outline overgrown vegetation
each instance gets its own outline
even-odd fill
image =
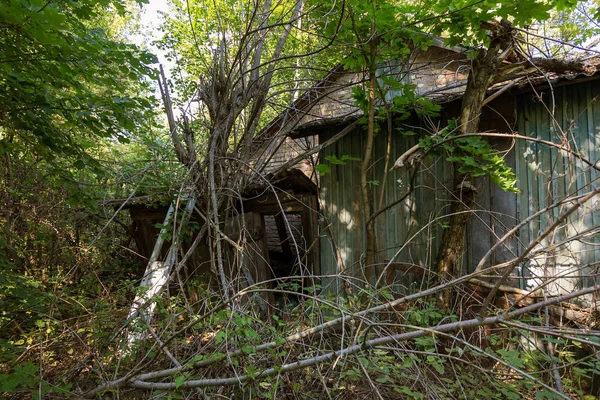
[[[471,266],[465,256],[465,231],[477,207],[477,179],[488,177],[503,190],[517,194],[520,177],[478,127],[490,88],[537,73],[591,72],[580,60],[550,59],[579,49],[597,33],[597,6],[566,1],[437,1],[401,2],[353,1],[172,1],[172,12],[164,18],[162,48],[170,51],[176,66],[169,81],[154,68],[155,56],[125,41],[122,33],[143,2],[13,0],[0,3],[0,166],[0,394],[10,398],[315,398],[490,398],[582,398],[599,395],[596,252],[573,249],[574,243],[598,244],[598,226],[590,204],[597,197],[596,163],[586,146],[573,139],[576,129],[550,120],[556,141],[511,134],[504,137],[534,142],[566,157],[552,169],[564,186],[582,184],[566,198],[550,198],[548,207],[523,216],[501,236],[490,226],[497,248],[526,229],[531,232],[506,262],[495,262],[488,252]],[[305,237],[310,218],[290,205],[296,194],[281,188],[285,172],[307,158],[313,182],[326,176],[336,180],[341,168],[361,170],[353,223],[360,225],[360,265],[347,265],[318,192],[308,214],[320,213],[318,236],[309,244],[294,236],[296,212]],[[440,243],[439,254],[425,265],[408,265],[389,260],[376,234],[386,213],[413,212],[402,203],[414,195],[420,174],[435,175],[431,160],[442,160],[454,169],[454,183],[444,182],[444,198],[451,203],[422,226],[410,225],[413,240],[423,230]],[[410,81],[412,54],[437,45],[470,61],[459,119],[442,119],[442,108]],[[317,103],[345,90],[354,94],[342,127],[326,142],[307,144],[306,152],[274,169],[269,164],[299,126],[319,112]],[[574,270],[579,280],[571,290],[557,293],[548,287],[565,277],[544,275],[533,289],[509,285],[512,271],[539,263],[548,271],[564,251],[577,261]],[[133,204],[159,208],[171,204],[172,214],[151,233],[168,242],[152,256],[143,254],[127,209]],[[265,216],[244,206],[270,197],[274,200],[278,231],[288,233],[289,272],[278,274],[277,258],[261,247]],[[361,157],[344,153],[318,161],[319,151],[349,134],[362,137]],[[313,253],[331,243],[337,273],[315,272]],[[392,136],[398,129],[416,142],[393,163]],[[392,268],[409,273],[417,266],[422,277],[418,290],[404,287]],[[552,18],[565,24],[560,43],[531,28],[552,25]],[[437,128],[417,134],[399,126],[415,117]],[[168,117],[163,125],[152,91],[157,82]],[[336,74],[343,70],[355,78],[351,85],[336,87]],[[392,166],[407,178],[396,186],[386,185]],[[384,154],[374,153],[378,134],[387,136]],[[584,227],[573,233],[563,226],[575,219]],[[406,188],[399,201],[388,194]],[[384,164],[383,176],[376,175],[376,163]],[[594,50],[577,54],[589,61]]]

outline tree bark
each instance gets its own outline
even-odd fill
[[[369,286],[375,278],[374,273],[376,245],[375,238],[374,222],[371,217],[373,204],[371,184],[368,179],[372,166],[371,164],[374,138],[375,120],[375,107],[376,97],[375,93],[377,85],[376,66],[376,60],[377,42],[375,38],[374,26],[372,29],[372,39],[370,43],[370,53],[368,113],[367,138],[364,155],[361,165],[361,194],[363,206],[363,212],[365,224],[366,243],[365,254],[365,286]]]
[[[511,50],[512,30],[510,23],[503,21],[495,25],[495,29],[488,49],[482,50],[474,61],[468,78],[467,85],[462,101],[459,132],[463,134],[478,132],[481,113],[486,93],[502,62]],[[475,202],[477,193],[473,179],[469,174],[463,174],[459,172],[459,166],[454,163],[454,187],[453,200],[448,225],[443,234],[437,261],[438,278],[440,282],[448,281],[461,275],[462,263],[462,258],[465,248],[465,237],[467,224],[471,216],[471,207]],[[450,308],[452,301],[452,288],[440,292],[439,300],[441,307]]]

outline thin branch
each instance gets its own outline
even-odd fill
[[[600,290],[600,284],[591,287],[546,300],[521,309],[496,316],[484,318],[478,318],[438,325],[433,328],[420,328],[413,331],[367,340],[361,343],[350,346],[343,349],[291,363],[269,368],[255,374],[246,374],[235,377],[225,378],[191,380],[178,384],[174,382],[148,382],[135,378],[128,382],[128,387],[156,390],[174,390],[180,388],[189,388],[219,386],[238,385],[251,380],[257,380],[279,374],[295,371],[323,363],[332,361],[339,357],[345,357],[374,347],[396,342],[412,340],[434,333],[442,333],[501,323],[540,309],[547,306],[567,301]],[[554,388],[546,387],[556,394],[567,397],[557,392]]]
[[[561,215],[541,234],[534,240],[529,245],[518,257],[509,263],[503,275],[498,281],[485,300],[481,308],[480,316],[484,315],[499,287],[508,277],[512,272],[544,238],[551,234],[565,219],[579,208],[585,203],[599,193],[600,193],[600,188],[596,189],[591,191],[576,201],[574,205]]]

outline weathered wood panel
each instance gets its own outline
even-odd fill
[[[497,149],[515,148],[507,156],[508,163],[516,169],[518,194],[505,193],[487,180],[482,180],[481,185],[492,194],[488,200],[483,196],[478,197],[478,206],[489,216],[490,226],[486,227],[480,219],[471,221],[469,265],[477,264],[482,254],[511,228],[552,204],[558,205],[528,222],[522,229],[494,254],[486,265],[502,263],[513,258],[560,218],[575,203],[571,201],[558,204],[571,196],[579,195],[597,187],[600,152],[598,148],[600,131],[600,110],[596,100],[600,93],[600,83],[596,81],[579,84],[562,85],[554,88],[525,93],[517,97],[517,132],[531,138],[555,143],[575,152],[571,153],[543,143],[524,140],[494,140]],[[518,267],[510,284],[531,289],[541,285],[551,294],[568,292],[577,288],[591,285],[596,279],[595,275],[600,259],[600,249],[597,232],[600,221],[598,209],[598,199],[593,199],[568,218],[534,250],[536,257]],[[582,162],[574,153],[588,160],[592,165]],[[482,238],[486,231],[492,234],[487,240]]]
[[[528,92],[516,97],[505,97],[496,101],[481,119],[486,131],[510,132],[513,128],[520,134],[535,139],[554,142],[570,149],[572,153],[541,143],[526,140],[494,139],[491,143],[500,151],[507,152],[506,161],[515,168],[520,194],[503,192],[487,179],[479,179],[476,212],[470,223],[467,239],[469,244],[464,260],[465,272],[472,272],[485,253],[514,226],[542,209],[567,198],[585,193],[598,185],[600,160],[600,80],[577,84],[568,84],[534,93]],[[434,265],[442,229],[439,218],[448,212],[448,192],[452,186],[452,167],[440,156],[428,161],[417,176],[414,193],[376,219],[376,230],[380,260],[392,260],[403,265],[413,265],[427,271]],[[600,195],[574,213],[536,248],[536,258],[518,267],[509,284],[529,288],[543,284],[549,293],[567,292],[594,283],[600,260]],[[321,231],[321,266],[323,274],[337,274],[343,268],[360,277],[364,246],[364,234],[360,196],[360,161],[349,162],[344,165],[332,165],[331,173],[321,177],[321,197],[325,219]],[[523,229],[492,254],[485,266],[500,264],[514,258],[573,205],[574,201],[567,201],[530,220]],[[320,153],[322,163],[330,155],[363,158],[364,133],[356,131]],[[408,171],[388,172],[383,204],[392,204],[404,194],[408,187]],[[383,127],[375,140],[374,159],[374,177],[383,184],[387,132]],[[396,280],[403,284],[395,290],[411,291],[430,278],[396,269]],[[395,159],[416,142],[414,138],[406,138],[396,131],[397,125],[393,132],[391,159]],[[336,262],[333,243],[339,246],[343,267]],[[321,141],[326,140],[336,132],[321,134]],[[334,287],[338,292],[341,287],[338,281]],[[416,131],[421,124],[413,122]],[[590,162],[582,162],[577,155]],[[326,228],[328,222],[332,235]]]
[[[387,260],[414,265],[428,272],[420,276],[400,270],[395,271],[398,284],[394,290],[405,293],[422,286],[425,280],[431,279],[430,268],[435,260],[440,239],[442,226],[438,219],[446,210],[447,189],[452,183],[452,169],[443,159],[427,159],[416,176],[414,192],[404,200],[400,201],[409,189],[410,171],[406,170],[385,172],[385,166],[388,131],[383,127],[375,139],[374,152],[374,191],[377,203],[385,181],[382,206],[398,203],[377,217],[375,225],[378,252],[377,256],[382,282],[390,279],[389,274],[382,272]],[[321,177],[321,196],[324,218],[321,229],[321,270],[323,274],[338,274],[344,268],[348,275],[364,279],[362,265],[365,239],[363,207],[360,198],[360,161],[349,161],[342,165],[331,164],[331,172]],[[357,130],[321,152],[320,158],[325,164],[327,156],[335,156],[339,159],[344,155],[362,159],[364,150],[365,134]],[[389,169],[395,160],[405,151],[417,143],[417,138],[401,134],[401,129],[408,130],[407,126],[396,125],[392,131]],[[323,284],[333,291],[339,292],[342,286],[338,279],[325,279]],[[333,245],[338,245],[343,265],[337,264]],[[335,132],[322,135],[321,141],[328,140]]]

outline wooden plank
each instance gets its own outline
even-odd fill
[[[311,208],[307,210],[310,226],[310,241],[309,241],[311,248],[309,253],[312,264],[312,271],[314,275],[321,275],[320,257],[320,253],[321,249],[319,237],[318,214],[318,205],[317,200],[315,196],[310,196],[308,204]]]
[[[348,255],[346,258],[352,261],[346,263],[346,267],[351,269],[355,276],[363,277],[364,271],[361,264],[361,260],[366,248],[366,236],[364,226],[365,222],[364,218],[362,198],[360,194],[361,190],[361,161],[357,161],[349,164],[347,169],[350,173],[350,179],[348,185],[343,188],[346,192],[344,193],[349,201],[345,210],[349,214],[345,216],[345,222],[344,227],[349,235],[347,242],[348,246],[345,250]],[[364,131],[360,130],[357,134],[349,137],[349,154],[361,160],[364,158],[364,150],[366,146],[366,127]],[[352,196],[347,196],[347,189],[352,191]]]
[[[279,239],[283,254],[288,258],[293,258],[292,250],[290,244],[290,240],[287,229],[285,219],[285,214],[279,213],[274,216]]]
[[[271,191],[260,195],[251,199],[244,200],[244,210],[253,211],[256,209],[270,207],[271,209],[275,208],[279,209],[280,204],[288,206],[298,203],[298,196],[292,193],[284,192],[280,192],[274,193]]]
[[[569,155],[561,152],[557,151],[557,161],[556,165],[557,171],[557,176],[555,181],[555,185],[557,196],[563,196],[567,193],[568,181],[568,175]],[[557,101],[560,107],[556,113],[555,128],[555,136],[551,141],[562,144],[563,132],[565,125],[566,118],[565,113],[566,108],[564,103],[566,96],[566,87],[562,87],[557,92]],[[557,231],[556,240],[565,240],[567,232],[563,227]],[[553,210],[553,215],[555,219],[559,217],[560,213],[560,209],[558,207]]]
[[[246,226],[249,231],[254,233],[248,240],[244,249],[244,256],[246,260],[245,264],[254,282],[247,282],[250,284],[263,282],[271,277],[269,264],[268,249],[266,241],[264,218],[257,211],[244,214]]]
[[[592,113],[593,125],[591,129],[593,133],[593,144],[590,156],[591,161],[597,164],[600,160],[600,102],[597,100],[600,95],[600,85],[597,81],[590,85],[591,86],[592,96],[591,107],[590,112]],[[594,243],[594,251],[591,257],[595,260],[600,260],[600,237],[595,234]],[[593,183],[596,185],[600,176],[594,167],[591,170],[591,178]],[[593,222],[593,226],[600,226],[600,212],[594,212]],[[595,284],[598,284],[598,278],[590,280]],[[594,94],[598,94],[595,97]]]
[[[320,247],[322,251],[320,255],[320,272],[325,275],[332,275],[336,273],[339,267],[337,261],[335,250],[335,245],[339,245],[336,228],[334,223],[332,207],[335,201],[334,187],[332,174],[320,175],[319,195],[322,207],[321,213],[325,216],[322,220],[321,227]],[[323,278],[321,282],[324,290],[329,293],[337,294],[337,280],[334,278]],[[322,149],[318,156],[321,161],[326,157],[331,154],[337,145],[338,144]],[[332,136],[328,131],[319,135],[319,142],[324,142]]]
[[[531,216],[533,197],[529,164],[534,161],[532,154],[534,150],[533,143],[528,141],[517,141],[517,147],[519,155],[516,158],[516,166],[518,178],[518,187],[521,192],[517,199],[517,205],[518,209],[517,218],[519,222]],[[522,135],[534,137],[535,133],[532,124],[534,124],[534,118],[531,103],[521,96],[518,103],[518,107],[521,111],[519,118],[519,131]],[[532,224],[531,222],[520,230],[519,235],[520,239],[517,251],[520,252],[527,247],[532,236]],[[523,280],[522,287],[525,287],[528,283],[526,279],[530,277],[530,272],[528,268],[523,268],[522,273]]]
[[[585,133],[586,143],[584,155],[589,161],[596,162],[594,158],[596,149],[594,113],[594,100],[592,97],[592,85],[586,85],[586,116],[587,116]],[[588,205],[580,212],[585,213],[584,218],[585,229],[587,229],[598,226],[598,213],[594,212],[593,208]],[[594,249],[593,244],[586,246],[583,255],[582,263],[589,264],[597,260],[596,255],[598,249]],[[585,190],[591,190],[597,181],[596,170],[586,166],[586,174],[588,186]],[[585,288],[594,284],[594,280],[586,277],[581,277]],[[590,267],[580,270],[580,274],[586,276],[590,274]]]

